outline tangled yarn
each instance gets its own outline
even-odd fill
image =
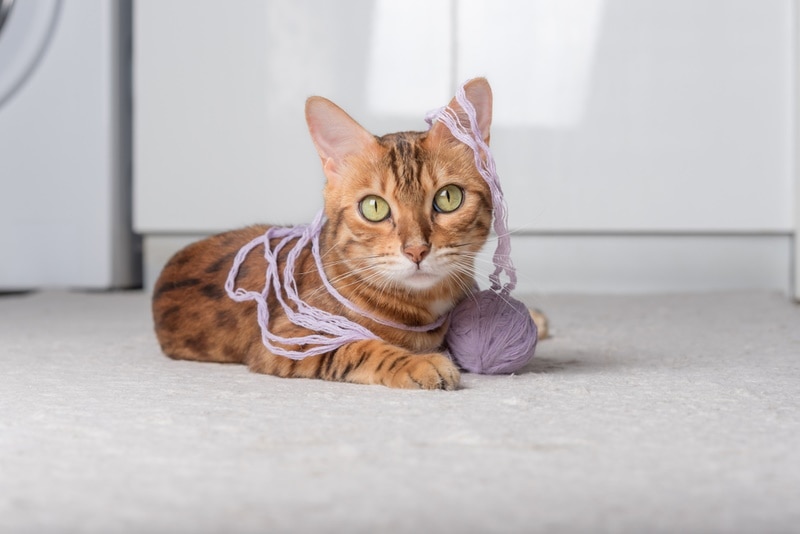
[[[464,369],[471,372],[490,374],[502,374],[518,372],[533,358],[537,340],[537,328],[526,306],[509,295],[516,285],[516,271],[510,258],[511,246],[507,220],[507,206],[503,195],[492,154],[480,131],[475,109],[466,96],[463,85],[456,94],[456,100],[466,115],[467,123],[450,107],[445,107],[430,114],[426,119],[430,124],[436,119],[446,125],[454,137],[472,149],[476,167],[491,189],[494,214],[493,226],[497,239],[497,245],[493,256],[494,270],[490,277],[491,289],[474,292],[451,311],[451,324],[446,336],[446,342],[453,359]],[[504,283],[501,278],[504,274],[507,279]]]
[[[229,297],[238,302],[255,301],[257,305],[257,318],[264,345],[274,354],[296,359],[329,352],[354,341],[379,338],[368,329],[342,316],[323,311],[308,304],[299,297],[293,269],[302,250],[310,244],[319,275],[329,293],[350,310],[386,326],[411,331],[428,331],[438,328],[449,318],[451,322],[446,338],[449,352],[457,364],[467,371],[492,374],[517,372],[532,358],[537,338],[536,327],[523,304],[509,296],[516,284],[516,273],[510,258],[510,240],[507,224],[507,209],[491,153],[480,133],[474,108],[467,98],[463,85],[456,94],[456,100],[467,115],[468,124],[463,124],[455,110],[445,106],[425,118],[431,125],[435,119],[446,125],[454,137],[474,151],[476,167],[491,189],[494,212],[494,227],[498,242],[493,258],[495,269],[490,276],[491,289],[473,292],[452,311],[428,325],[413,327],[375,317],[362,310],[333,287],[325,275],[320,254],[319,237],[326,221],[323,210],[319,212],[311,224],[291,227],[272,227],[239,250],[226,280],[225,289]],[[258,246],[263,246],[266,265],[265,286],[260,292],[235,287],[237,275],[248,254]],[[272,291],[287,317],[295,324],[317,333],[293,338],[279,336],[270,332],[268,298]],[[283,272],[279,272],[278,259],[280,252],[290,245]],[[285,346],[301,346],[304,350],[290,350]],[[277,240],[277,245],[271,246],[272,240]],[[505,274],[506,282],[500,280]]]

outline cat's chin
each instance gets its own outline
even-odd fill
[[[412,290],[423,291],[431,289],[440,283],[443,277],[434,274],[426,273],[421,271],[417,271],[411,275],[404,278],[402,282],[405,286]]]

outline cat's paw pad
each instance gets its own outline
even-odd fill
[[[434,353],[435,354],[414,355],[404,361],[397,369],[391,382],[391,386],[409,389],[425,389],[429,390],[436,389],[453,390],[458,387],[460,380],[460,372],[451,360],[442,354]]]

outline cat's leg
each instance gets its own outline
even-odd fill
[[[364,340],[347,344],[334,351],[316,356],[311,356],[301,360],[293,360],[289,358],[263,355],[251,359],[249,364],[252,371],[286,377],[310,378],[366,384],[381,384],[389,387],[409,389],[439,389],[452,390],[457,388],[460,380],[460,374],[454,363],[447,357],[439,353],[415,354],[379,340]]]

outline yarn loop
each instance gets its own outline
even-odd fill
[[[377,323],[404,330],[422,332],[434,330],[450,319],[446,342],[450,355],[462,369],[472,372],[492,374],[517,372],[533,357],[537,339],[536,327],[524,304],[509,295],[516,285],[516,272],[510,257],[510,239],[507,223],[507,209],[491,152],[480,131],[475,110],[462,86],[456,94],[456,101],[467,116],[466,125],[455,109],[446,106],[429,114],[426,118],[429,125],[438,120],[447,127],[455,138],[472,149],[477,169],[489,186],[493,204],[494,229],[497,239],[497,246],[493,256],[495,270],[489,277],[492,289],[473,292],[450,312],[428,325],[413,327],[380,318],[366,312],[338,292],[328,280],[323,268],[320,252],[319,238],[326,219],[321,210],[311,224],[291,227],[271,227],[262,235],[252,240],[238,251],[225,283],[225,289],[229,297],[237,302],[256,301],[257,317],[264,345],[274,354],[298,360],[310,356],[329,352],[354,341],[379,338],[373,332],[343,316],[332,314],[311,306],[299,297],[293,269],[302,250],[310,245],[319,275],[328,292],[348,309]],[[238,273],[247,256],[258,246],[263,246],[266,265],[265,286],[260,292],[235,287]],[[291,323],[319,333],[287,339],[270,332],[268,298],[271,291]],[[278,268],[278,253],[290,246],[282,274]]]
[[[494,222],[493,226],[498,242],[493,256],[494,272],[489,276],[491,289],[474,292],[452,310],[450,327],[446,335],[446,342],[453,359],[464,369],[471,372],[490,374],[509,374],[521,370],[533,357],[537,340],[537,328],[525,305],[509,295],[517,283],[516,272],[510,256],[511,246],[507,220],[507,207],[492,154],[479,128],[476,111],[466,95],[465,84],[457,91],[455,99],[466,115],[466,125],[455,110],[447,106],[429,114],[426,119],[431,126],[435,119],[445,124],[454,137],[472,149],[476,167],[489,186],[492,198]],[[502,275],[506,276],[508,280],[502,283]]]

